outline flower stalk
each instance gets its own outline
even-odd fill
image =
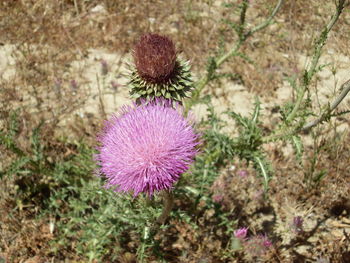
[[[163,208],[162,213],[157,220],[157,223],[161,225],[165,223],[166,220],[169,216],[174,204],[174,197],[172,192],[168,190],[165,190],[163,193]]]

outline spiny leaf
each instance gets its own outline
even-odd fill
[[[270,164],[264,156],[260,153],[259,153],[254,156],[254,161],[253,159],[254,166],[258,173],[263,179],[263,183],[265,192],[269,191],[268,190],[268,185],[271,178],[271,166]]]
[[[7,168],[7,171],[0,173],[0,179],[4,176],[6,175],[7,176],[15,174],[20,173],[22,169],[26,164],[30,162],[30,158],[26,157],[21,157],[12,162],[9,168]]]
[[[257,96],[256,99],[254,111],[252,115],[252,122],[254,123],[258,123],[259,116],[261,108],[260,106],[261,104]]]
[[[294,150],[295,151],[296,157],[300,164],[302,163],[302,158],[303,150],[303,145],[300,137],[296,135],[293,135],[291,139]]]

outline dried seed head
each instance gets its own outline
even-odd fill
[[[138,104],[142,99],[150,100],[161,97],[182,103],[182,99],[190,96],[193,87],[193,83],[191,75],[189,62],[178,58],[177,55],[174,44],[169,38],[155,34],[144,34],[135,46],[133,55],[134,59],[134,65],[130,65],[130,69],[128,86],[130,89],[130,94],[136,101]]]
[[[158,83],[162,83],[167,81],[171,76],[174,72],[176,61],[176,52],[174,43],[169,38],[155,34],[146,34],[141,36],[140,40],[135,46],[133,55],[136,68],[139,75],[144,79],[149,82]]]

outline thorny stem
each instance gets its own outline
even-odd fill
[[[247,38],[252,35],[258,31],[262,30],[271,24],[273,19],[278,12],[282,5],[284,1],[285,0],[279,0],[276,6],[269,17],[262,23],[255,27],[251,30],[248,32],[247,32],[246,36]]]
[[[216,60],[216,64],[217,68],[228,59],[232,56],[236,55],[237,52],[241,45],[252,35],[258,31],[262,30],[268,26],[269,25],[270,25],[273,19],[281,7],[284,0],[279,0],[276,6],[270,16],[262,23],[247,32],[246,33],[242,32],[243,36],[239,38],[241,39],[232,49],[222,56]],[[243,8],[242,12],[246,13],[246,8]],[[245,20],[241,20],[241,24],[243,22],[244,24]],[[239,26],[243,27],[243,24]]]
[[[248,8],[249,4],[248,0],[243,0],[242,5],[242,9],[240,15],[240,24],[238,30],[238,34],[240,38],[243,38],[244,36],[244,31],[246,15],[246,12]]]
[[[344,83],[343,84],[341,87],[341,92],[339,95],[330,106],[330,107],[325,110],[324,111],[319,118],[316,119],[304,125],[301,129],[301,131],[307,131],[317,125],[323,121],[329,116],[330,116],[331,112],[337,108],[337,107],[350,91],[350,79]]]
[[[285,0],[279,0],[271,14],[266,20],[252,29],[247,32],[244,32],[245,14],[247,10],[248,3],[243,2],[245,3],[241,11],[240,18],[240,22],[238,34],[239,34],[239,39],[237,43],[227,52],[220,57],[214,59],[214,68],[213,72],[209,72],[205,75],[197,82],[195,91],[193,93],[192,97],[186,104],[188,110],[194,103],[198,99],[201,92],[211,79],[213,74],[217,68],[231,57],[237,55],[239,49],[246,40],[255,33],[265,28],[272,23],[273,19],[280,9],[284,1]]]
[[[314,127],[329,117],[330,117],[330,115],[338,106],[344,99],[350,91],[350,78],[349,80],[342,84],[341,89],[340,87],[341,92],[339,95],[333,102],[329,107],[325,107],[325,109],[320,115],[318,118],[306,124],[300,128],[295,128],[289,129],[289,131],[285,133],[282,133],[277,135],[269,136],[264,139],[264,143],[265,143],[279,139],[286,137],[291,136],[303,131],[307,131]]]
[[[162,224],[164,224],[170,213],[173,207],[174,202],[174,198],[172,192],[167,190],[163,192],[163,208],[162,213],[157,220],[153,226],[151,230],[153,233],[157,231]]]
[[[154,236],[157,232],[162,224],[164,224],[170,213],[172,209],[174,201],[173,194],[169,191],[165,190],[164,192],[163,190],[163,204],[164,204],[163,208],[162,213],[153,225],[150,227],[146,225],[143,230],[142,238],[142,242],[140,247],[138,251],[138,258],[139,262],[144,262],[144,257],[145,251],[147,244],[147,240],[148,240]],[[150,205],[150,199],[147,199],[147,205]]]
[[[286,119],[286,122],[289,123],[294,120],[303,101],[303,99],[308,88],[310,82],[312,78],[316,72],[316,68],[321,55],[321,51],[325,44],[329,33],[334,25],[337,21],[345,6],[345,0],[340,0],[336,8],[336,13],[332,17],[330,21],[320,35],[316,43],[311,65],[308,71],[306,71],[303,77],[303,83],[301,89],[298,93],[296,102],[293,109]]]
[[[143,233],[142,237],[143,241],[141,244],[140,248],[138,252],[139,256],[138,257],[139,262],[142,263],[144,262],[144,258],[146,246],[146,242],[145,241],[149,239],[150,235],[150,230],[148,226],[145,226],[144,230],[143,228]]]
[[[158,219],[157,218],[157,223],[160,224],[164,224],[164,223],[168,217],[173,207],[174,202],[174,198],[172,192],[168,191],[164,191],[163,199],[164,205],[162,213]]]
[[[303,77],[303,81],[302,85],[297,94],[297,99],[293,108],[289,115],[287,116],[285,125],[283,125],[279,132],[275,135],[269,136],[263,139],[264,142],[272,141],[296,134],[300,132],[300,131],[304,131],[313,127],[325,119],[330,114],[329,107],[326,112],[322,113],[320,118],[301,127],[300,127],[298,122],[291,128],[288,124],[294,120],[303,102],[304,97],[307,90],[310,82],[317,70],[316,69],[319,59],[321,55],[321,51],[325,44],[329,33],[334,25],[337,21],[345,6],[345,0],[340,0],[337,5],[335,13],[328,24],[322,32],[316,42],[313,56],[311,64],[309,70],[305,70]],[[335,109],[342,100],[343,100],[347,93],[342,97],[342,95],[346,90],[347,82],[342,85],[343,91],[342,93],[336,100],[332,105],[335,106],[331,111]],[[337,105],[334,103],[338,101]]]

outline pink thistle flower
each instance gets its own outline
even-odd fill
[[[172,188],[173,183],[177,181],[181,174],[187,171],[197,152],[196,145],[198,145],[198,136],[193,129],[191,119],[183,117],[181,107],[177,105],[176,109],[170,107],[171,102],[160,99],[154,102],[142,103],[140,105],[124,106],[119,114],[114,116],[107,122],[104,130],[98,139],[101,145],[98,149],[100,153],[95,157],[100,167],[100,174],[104,174],[107,180],[106,187],[108,188],[112,187],[119,192],[127,192],[132,191],[135,197],[142,192],[152,195],[156,191]]]
[[[248,231],[248,228],[247,227],[243,227],[239,229],[234,231],[234,236],[239,239],[245,239],[247,235]]]

